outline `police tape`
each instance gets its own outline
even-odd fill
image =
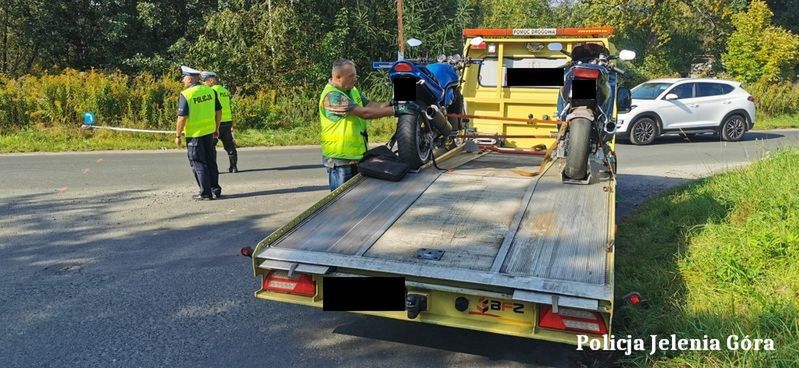
[[[162,130],[151,130],[141,129],[127,128],[113,127],[103,126],[87,125],[85,124],[80,128],[85,129],[106,129],[115,131],[132,132],[144,133],[165,134],[173,134],[176,132],[173,130],[168,131]]]

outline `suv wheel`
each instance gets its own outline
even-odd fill
[[[747,122],[743,116],[735,114],[728,117],[722,122],[721,135],[722,139],[726,141],[737,141],[741,139],[746,131]]]
[[[643,117],[636,120],[630,127],[629,138],[631,142],[636,145],[647,145],[652,143],[657,135],[658,127],[656,122],[654,119],[647,117]]]

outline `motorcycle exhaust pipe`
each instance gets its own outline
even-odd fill
[[[427,119],[430,123],[434,131],[441,135],[446,137],[449,136],[452,130],[452,126],[449,122],[445,116],[437,106],[431,105],[424,110],[424,114]]]
[[[614,134],[616,130],[616,126],[615,122],[607,122],[604,126],[604,131],[608,134]]]

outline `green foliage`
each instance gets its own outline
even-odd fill
[[[749,167],[696,182],[656,197],[620,224],[616,260],[616,295],[623,295],[631,290],[640,291],[647,302],[639,306],[618,306],[614,320],[617,336],[629,335],[646,339],[650,334],[665,337],[675,333],[679,338],[701,338],[705,335],[721,340],[724,348],[727,336],[734,335],[774,339],[776,351],[699,351],[667,352],[650,356],[646,353],[634,354],[621,362],[622,366],[705,367],[794,367],[799,355],[799,270],[795,266],[799,261],[799,216],[793,209],[799,207],[799,150],[788,150],[777,153]],[[768,195],[763,195],[763,188],[768,188]]]
[[[83,111],[95,111],[102,122],[118,126],[168,128],[174,125],[174,102],[180,87],[175,74],[180,63],[218,72],[223,83],[236,95],[233,101],[241,129],[302,129],[316,124],[317,94],[329,77],[331,62],[340,57],[352,59],[358,67],[359,86],[375,102],[390,98],[385,72],[370,69],[372,60],[394,60],[398,48],[395,0],[336,0],[325,2],[313,0],[124,0],[108,2],[81,0],[68,2],[5,0],[0,5],[0,127],[51,127],[77,124]],[[635,50],[639,56],[635,61],[620,64],[628,72],[621,80],[627,87],[655,77],[685,75],[696,60],[716,59],[726,51],[731,32],[737,32],[724,59],[733,75],[751,84],[760,78],[792,80],[792,67],[797,64],[796,35],[770,25],[771,14],[762,1],[755,1],[746,14],[747,0],[497,0],[488,2],[476,0],[404,0],[405,37],[423,40],[422,47],[406,50],[406,56],[423,57],[459,53],[462,49],[461,30],[468,27],[553,27],[609,25],[616,28],[615,46]],[[796,90],[765,84],[752,87],[762,114],[795,114]],[[783,25],[795,3],[784,0],[768,0],[778,14],[773,21]],[[756,58],[739,57],[748,53]]]
[[[27,76],[23,78],[0,80],[0,123],[5,127],[19,129],[31,126],[50,127],[77,125],[82,121],[82,112],[94,112],[99,122],[112,126],[164,128],[174,124],[174,112],[177,105],[177,95],[182,85],[173,77],[163,77],[157,78],[145,73],[132,78],[120,73],[103,73],[95,71],[81,72],[67,68],[63,73],[57,75]]]
[[[553,26],[552,19],[549,6],[547,0],[496,0],[488,3],[485,7],[485,14],[482,22],[482,26],[490,28],[529,28]]]
[[[766,0],[769,6],[769,8],[775,11],[775,15],[773,21],[775,25],[782,27],[796,34],[799,34],[799,1],[793,0]]]
[[[784,82],[776,83],[765,81],[760,81],[745,86],[746,90],[752,94],[756,100],[756,105],[759,113],[771,116],[790,114],[794,114],[799,112],[799,83]]]
[[[768,7],[766,3],[760,0],[753,0],[747,11],[736,14],[732,19],[736,30],[728,41],[727,53],[722,57],[726,67],[735,77],[743,81],[751,83],[761,79],[772,82],[786,78],[791,79],[794,70],[799,62],[799,37],[782,28],[771,25],[773,13]]]

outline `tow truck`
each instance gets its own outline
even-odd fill
[[[547,43],[560,42],[566,51],[585,43],[600,43],[615,51],[609,41],[612,28],[506,29],[464,29],[464,55],[483,61],[465,68],[461,88],[470,129],[461,136],[468,142],[445,153],[401,181],[391,182],[357,175],[244,253],[251,257],[254,276],[261,282],[256,298],[328,309],[347,304],[357,313],[576,345],[579,334],[597,340],[610,333],[614,303],[615,173],[592,154],[591,167],[597,174],[589,185],[563,184],[561,173],[563,158],[556,155],[562,123],[556,119],[557,86],[539,84],[536,69],[561,68],[568,60],[566,53],[547,50]],[[469,42],[480,36],[481,43]]]

